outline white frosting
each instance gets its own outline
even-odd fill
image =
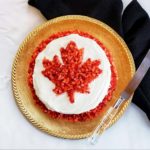
[[[70,35],[58,38],[49,43],[45,49],[38,55],[35,61],[35,66],[33,76],[33,85],[37,96],[38,96],[42,103],[44,103],[46,107],[50,110],[51,110],[65,114],[78,114],[83,113],[95,108],[104,98],[107,95],[109,87],[110,87],[111,75],[110,63],[105,53],[99,45],[93,40],[89,38],[83,37],[77,34],[70,34]],[[54,83],[53,83],[40,72],[44,70],[44,68],[42,62],[43,58],[45,57],[50,60],[52,60],[54,56],[54,55],[58,55],[61,62],[63,64],[60,53],[60,48],[62,47],[66,47],[67,45],[70,41],[74,41],[77,45],[78,48],[84,48],[84,52],[83,61],[84,62],[89,58],[91,58],[91,60],[100,59],[101,61],[100,67],[103,71],[96,79],[91,82],[89,86],[90,88],[90,93],[88,94],[79,93],[75,92],[75,100],[74,104],[70,103],[69,98],[66,93],[60,95],[56,95],[53,91],[54,87],[55,87]]]

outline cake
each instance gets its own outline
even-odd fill
[[[116,86],[116,73],[112,58],[109,52],[105,46],[97,39],[91,35],[87,33],[80,31],[68,31],[64,32],[60,32],[52,35],[48,38],[43,41],[38,45],[34,51],[29,65],[28,76],[28,82],[32,92],[35,101],[37,106],[45,113],[51,117],[59,119],[66,119],[72,121],[85,121],[96,117],[111,98]]]

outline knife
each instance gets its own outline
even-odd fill
[[[89,139],[88,139],[91,144],[95,144],[97,142],[98,138],[106,129],[110,124],[113,118],[116,114],[117,113],[119,108],[123,102],[127,100],[132,96],[134,92],[137,88],[141,82],[148,70],[150,66],[150,50],[149,50],[144,58],[142,62],[138,68],[135,74],[123,92],[121,93],[119,98],[114,105],[110,107],[104,116],[101,120],[99,124],[95,129]]]

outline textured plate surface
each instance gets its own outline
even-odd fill
[[[98,123],[100,119],[104,114],[107,109],[116,101],[119,96],[120,92],[124,89],[135,72],[135,68],[134,64],[133,59],[128,48],[125,43],[118,34],[105,24],[101,22],[94,19],[88,17],[82,16],[70,15],[72,16],[64,16],[53,19],[43,24],[38,27],[28,35],[21,45],[16,55],[13,66],[12,71],[12,78],[13,90],[16,101],[21,111],[28,120],[34,125],[40,129],[50,134],[58,137],[74,139],[84,138],[90,136],[91,132],[95,127]],[[113,58],[114,63],[117,70],[118,78],[117,87],[113,95],[112,99],[104,109],[102,113],[96,118],[91,121],[82,122],[74,123],[62,120],[53,119],[44,114],[39,108],[35,106],[31,91],[27,83],[27,74],[29,62],[34,49],[36,48],[41,41],[47,38],[51,35],[58,32],[71,30],[75,30],[77,29],[82,31],[87,32],[95,37],[101,41],[109,50]],[[111,123],[111,125],[117,121],[121,116],[124,112],[131,101],[131,99],[123,104],[118,113],[114,118]]]

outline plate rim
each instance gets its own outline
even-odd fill
[[[32,117],[25,108],[19,96],[16,84],[16,64],[17,66],[19,56],[25,44],[34,34],[48,25],[54,22],[57,22],[62,20],[73,19],[83,20],[92,22],[101,26],[106,29],[109,33],[113,35],[114,38],[116,38],[125,50],[128,57],[131,65],[132,65],[131,69],[132,77],[135,71],[135,66],[133,58],[131,53],[125,42],[119,34],[106,24],[101,21],[98,20],[87,16],[77,15],[67,15],[65,16],[61,16],[47,21],[39,25],[30,32],[23,41],[19,47],[19,48],[15,56],[12,67],[12,86],[14,97],[19,109],[29,122],[33,123],[31,124],[33,125],[39,129],[51,135],[58,137],[70,139],[79,139],[89,137],[91,134],[91,132],[84,134],[72,135],[64,134],[54,131],[48,129],[41,124]],[[109,127],[113,125],[123,114],[131,102],[132,98],[132,96],[124,105],[117,115],[113,118]]]

